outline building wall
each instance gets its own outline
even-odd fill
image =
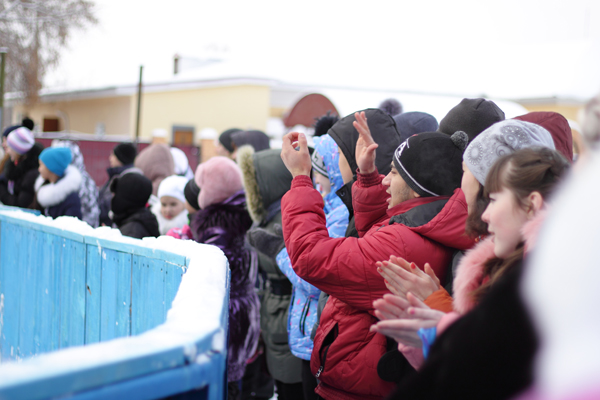
[[[213,128],[219,133],[231,127],[237,127],[243,129],[259,129],[264,131],[270,114],[270,90],[269,86],[241,85],[173,91],[168,92],[144,93],[142,99],[142,112],[140,128],[140,137],[151,137],[152,130],[159,128],[166,129],[170,134],[174,125],[194,127],[196,136],[194,142],[198,143],[198,133],[205,128]],[[135,132],[135,115],[136,109],[132,107],[131,132]],[[136,98],[131,101],[135,104]]]
[[[67,130],[95,134],[97,123],[103,123],[107,135],[130,135],[131,102],[129,96],[121,96],[95,99],[80,99],[71,101],[45,102],[39,104],[26,113],[41,129],[44,118],[58,118],[60,122],[60,130]],[[18,123],[25,114],[24,105],[15,105],[13,115],[13,123]]]

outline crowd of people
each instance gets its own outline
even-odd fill
[[[542,287],[545,257],[549,242],[561,243],[557,232],[544,228],[570,216],[554,199],[567,196],[567,188],[585,174],[588,186],[600,132],[600,96],[590,102],[582,116],[581,141],[563,116],[555,112],[532,112],[509,120],[494,102],[482,98],[461,100],[440,122],[426,112],[404,112],[399,102],[387,99],[379,108],[361,110],[341,118],[329,113],[316,120],[312,137],[294,131],[284,136],[281,149],[270,149],[269,137],[260,131],[229,128],[215,142],[218,155],[204,161],[193,172],[183,151],[155,142],[139,153],[134,143],[118,143],[109,156],[108,181],[99,189],[86,171],[79,146],[72,141],[56,141],[47,149],[35,142],[30,119],[4,130],[2,143],[5,155],[0,168],[0,203],[39,210],[47,217],[74,216],[93,226],[118,228],[123,235],[137,238],[165,236],[218,246],[228,259],[231,272],[227,369],[229,399],[271,399],[275,392],[281,400],[430,399],[591,399],[600,393],[595,377],[600,371],[561,379],[561,397],[554,397],[548,388],[557,383],[547,377],[569,367],[560,364],[569,348],[553,334],[561,319],[544,302],[561,295],[562,287]],[[573,298],[593,299],[593,283],[586,294],[571,288]],[[579,257],[582,269],[593,270],[593,259]],[[597,360],[594,341],[590,339],[588,358]],[[539,361],[542,355],[555,368],[549,373]],[[581,326],[594,330],[598,322]],[[593,314],[581,318],[595,321]]]

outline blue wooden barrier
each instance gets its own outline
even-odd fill
[[[121,237],[118,231],[107,228],[94,229],[73,218],[50,219],[20,212],[0,210],[0,357],[0,399],[35,399],[61,397],[86,398],[160,398],[203,388],[206,398],[222,399],[226,383],[226,342],[229,284],[227,261],[222,252],[215,247],[165,237],[140,240]]]

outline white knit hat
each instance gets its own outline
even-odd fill
[[[184,190],[188,180],[181,176],[176,175],[172,175],[164,179],[160,184],[158,190],[157,196],[159,199],[165,196],[169,196],[177,199],[181,201],[181,202],[185,202]]]
[[[485,181],[488,173],[494,163],[500,158],[505,155],[511,154],[520,149],[537,146],[546,147],[554,150],[555,146],[552,136],[545,128],[533,123],[517,120],[510,119],[498,122],[483,131],[470,142],[463,155],[463,160],[471,172],[481,185],[485,185]]]

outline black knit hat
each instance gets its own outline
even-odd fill
[[[401,140],[404,141],[413,135],[425,132],[432,132],[438,129],[438,123],[434,116],[423,112],[408,112],[397,115],[393,117],[396,123],[397,128],[400,134]]]
[[[403,142],[396,150],[393,160],[395,168],[409,186],[418,194],[423,197],[440,196],[447,196],[452,195],[453,191],[461,185],[462,173],[462,156],[468,140],[466,133],[460,131],[450,136],[437,132],[428,132],[415,135]]]
[[[137,149],[133,143],[119,143],[113,150],[114,154],[120,162],[124,165],[130,165],[134,163],[135,158],[137,155]]]
[[[194,179],[190,179],[184,188],[184,196],[187,202],[196,210],[200,210],[200,207],[198,203],[198,198],[200,191],[200,189],[196,183]]]
[[[22,126],[20,125],[15,125],[5,128],[2,135],[4,137],[6,137],[13,131]]]
[[[438,131],[446,134],[451,135],[458,131],[464,131],[468,136],[469,142],[480,133],[495,123],[505,119],[505,114],[494,102],[482,98],[472,99],[464,98],[458,105],[451,109],[445,117],[440,122]]]
[[[152,182],[142,174],[132,172],[127,173],[113,181],[110,188],[114,195],[111,204],[111,210],[116,214],[127,214],[139,209],[145,207],[152,192]]]
[[[232,154],[234,150],[231,137],[234,134],[243,130],[236,128],[232,128],[222,132],[220,136],[219,137],[219,142]]]

